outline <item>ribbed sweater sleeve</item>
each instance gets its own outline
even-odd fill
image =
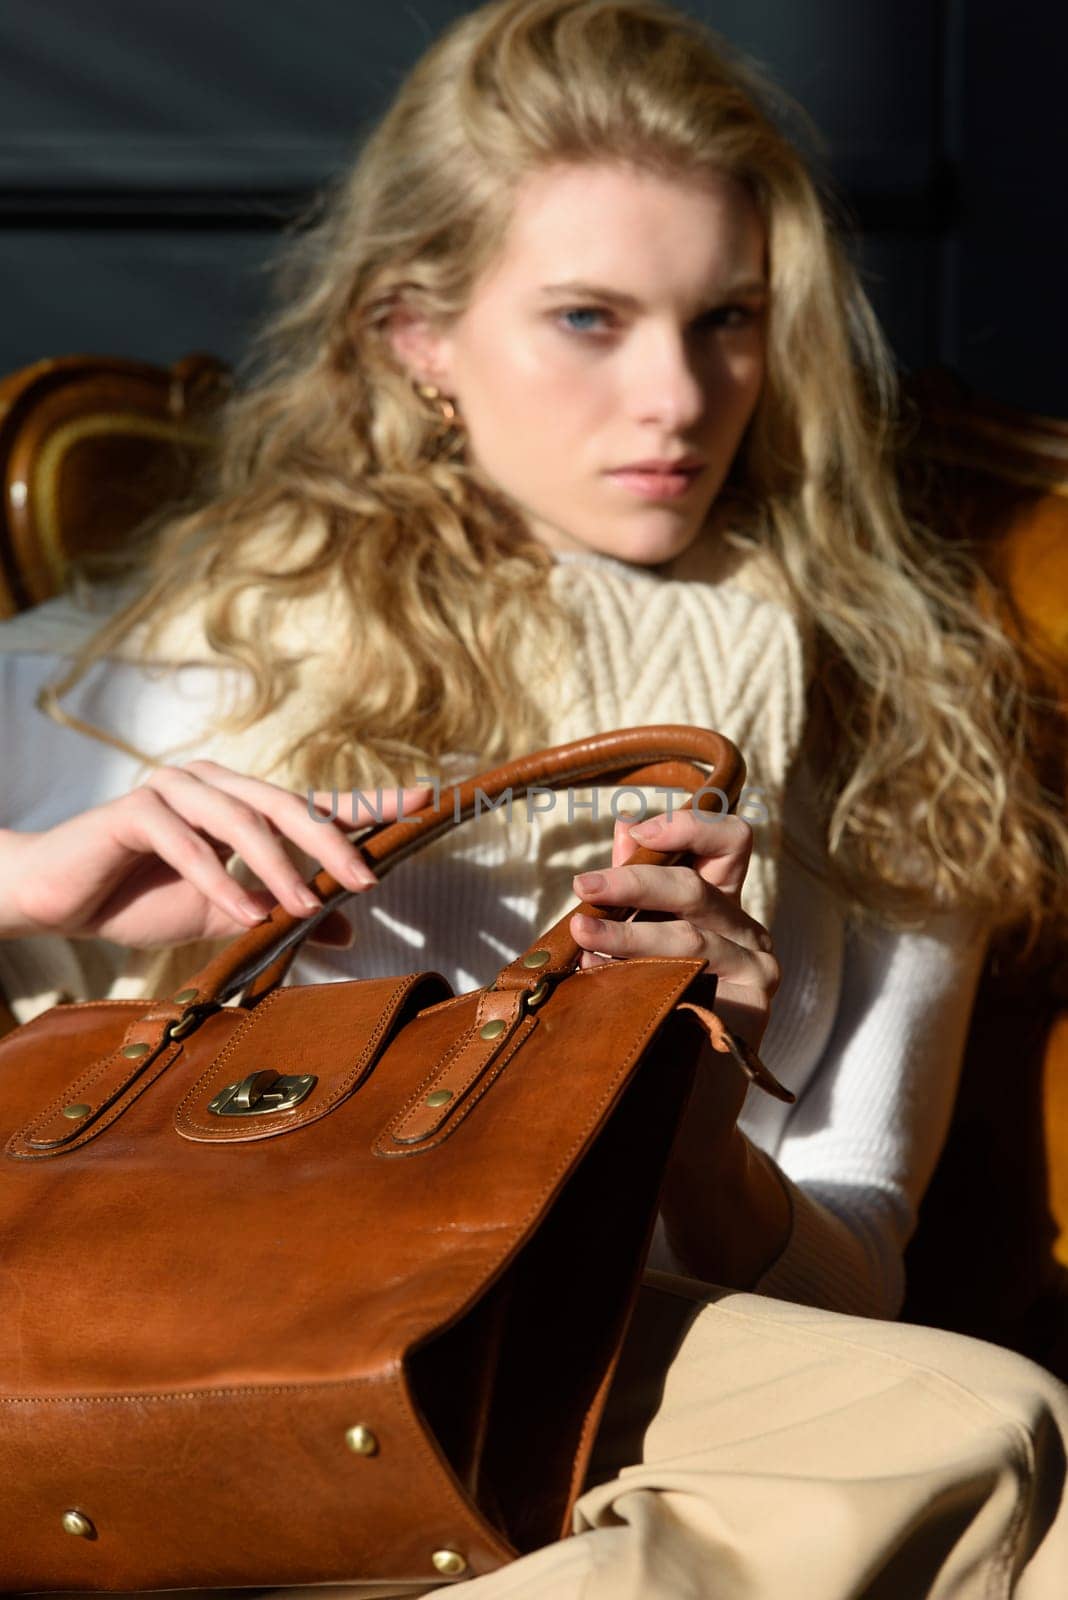
[[[899,1313],[905,1292],[903,1251],[916,1225],[918,1207],[946,1137],[955,1098],[964,1043],[986,945],[986,933],[976,920],[963,913],[944,916],[922,933],[851,928],[846,934],[839,1002],[829,1038],[796,1103],[784,1116],[781,1105],[751,1089],[743,1118],[746,1135],[775,1159],[792,1205],[792,1229],[783,1251],[752,1287],[761,1294],[858,1315],[892,1318]],[[778,1037],[788,1035],[801,991],[785,983],[776,1000]],[[686,1273],[658,1228],[652,1265]]]
[[[919,1204],[945,1140],[955,1098],[968,1023],[987,942],[985,929],[971,916],[961,913],[942,917],[921,933],[853,928],[847,929],[839,1004],[830,1038],[803,1094],[788,1116],[774,1150],[794,1209],[792,1229],[786,1248],[755,1286],[760,1293],[851,1313],[888,1318],[898,1315],[905,1294],[903,1251],[916,1225]]]

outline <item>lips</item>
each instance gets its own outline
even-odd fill
[[[676,458],[647,460],[626,464],[616,469],[611,469],[615,472],[674,474],[701,470],[704,464],[701,458],[691,455],[687,455]]]
[[[664,470],[662,465],[652,469],[640,466],[616,469],[608,474],[611,479],[624,488],[647,499],[674,499],[686,494],[698,475],[700,468],[692,468],[688,470]]]

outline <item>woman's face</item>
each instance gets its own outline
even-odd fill
[[[504,251],[478,284],[466,311],[442,333],[423,332],[418,373],[455,399],[467,430],[469,455],[518,507],[535,537],[553,550],[594,550],[642,565],[668,561],[695,540],[722,485],[758,399],[764,375],[766,290],[765,231],[756,206],[741,184],[725,176],[678,182],[611,165],[576,165],[542,170],[520,188]],[[656,472],[620,473],[631,464],[675,461],[692,456],[697,468],[681,477]]]

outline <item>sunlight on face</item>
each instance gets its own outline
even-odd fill
[[[766,286],[765,231],[755,204],[741,184],[722,175],[678,183],[617,166],[581,165],[542,170],[520,188],[504,251],[479,284],[464,314],[434,344],[441,387],[455,397],[466,425],[469,455],[518,506],[535,537],[554,550],[590,549],[644,565],[670,560],[695,540],[722,485],[757,401],[764,375]],[[698,457],[700,470],[673,485],[656,473],[621,478],[616,470],[634,463],[670,461]],[[588,288],[552,288],[578,282]]]

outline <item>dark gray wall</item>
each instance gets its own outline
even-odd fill
[[[346,164],[364,127],[381,111],[408,66],[447,20],[471,8],[460,0],[413,0],[387,5],[331,0],[5,0],[0,18],[0,372],[49,354],[91,350],[167,361],[195,347],[238,359],[266,302],[265,264],[279,224],[297,214],[317,183]],[[1065,123],[1061,65],[1068,50],[1068,10],[1040,0],[775,0],[691,0],[687,6],[768,70],[810,112],[825,138],[822,161],[858,224],[855,248],[867,285],[903,367],[946,361],[989,394],[1032,409],[1068,415],[1062,286],[1068,239],[1062,180]]]

